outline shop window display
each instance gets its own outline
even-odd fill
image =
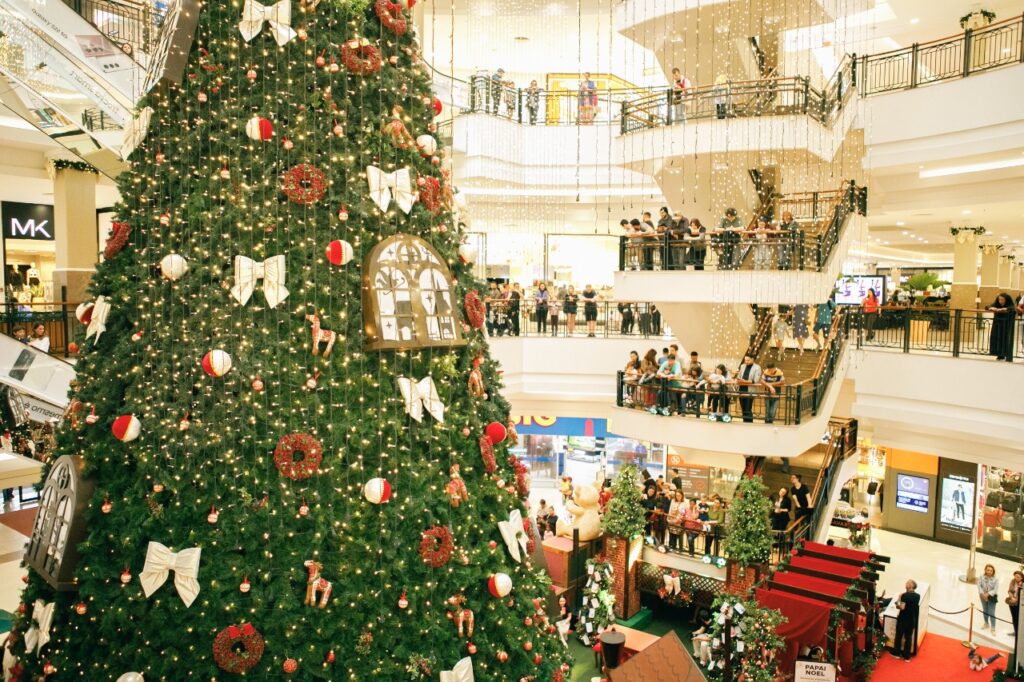
[[[1014,560],[1018,559],[1024,544],[1021,529],[1024,524],[1021,501],[1022,493],[1022,472],[996,467],[984,466],[983,490],[980,495],[983,499],[982,524],[983,529],[981,549],[986,552]]]

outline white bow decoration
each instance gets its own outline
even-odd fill
[[[27,630],[24,636],[26,651],[36,650],[36,655],[50,641],[50,629],[53,619],[55,606],[54,602],[46,603],[40,599],[34,603],[31,627]]]
[[[667,573],[663,575],[663,580],[666,592],[669,595],[675,595],[681,593],[681,583],[678,575],[673,576],[673,575]]]
[[[147,106],[139,112],[138,116],[130,122],[124,135],[120,152],[122,159],[126,160],[134,150],[145,138],[148,132],[148,128],[154,111],[152,107]]]
[[[254,0],[246,0],[243,9],[241,20],[238,25],[242,37],[249,43],[262,29],[264,23],[268,23],[278,45],[283,46],[296,37],[297,33],[290,25],[291,21],[291,5],[290,0],[282,0],[270,6],[265,6]]]
[[[397,378],[398,386],[404,400],[406,413],[418,422],[422,422],[424,409],[440,423],[444,423],[444,413],[445,407],[440,398],[433,380],[430,375],[417,382],[402,376]]]
[[[106,329],[105,325],[111,309],[111,305],[106,300],[104,296],[98,296],[94,304],[91,318],[86,331],[86,341],[95,334],[94,344],[98,342],[100,336]]]
[[[523,556],[528,556],[527,546],[528,540],[524,531],[523,521],[520,511],[517,509],[510,512],[508,521],[499,521],[497,525],[504,541],[512,557],[517,563],[521,562]]]
[[[237,255],[234,260],[235,284],[229,293],[241,304],[247,303],[252,296],[256,282],[263,279],[263,292],[269,307],[274,308],[290,295],[288,289],[284,286],[286,275],[286,259],[284,255],[275,255],[263,261],[256,261],[245,256]]]
[[[465,657],[457,662],[451,671],[442,671],[440,674],[440,682],[475,682],[472,661],[472,657]]]
[[[191,606],[200,591],[200,586],[197,579],[201,552],[201,548],[195,547],[175,553],[159,542],[150,541],[144,566],[140,576],[140,582],[147,598],[166,582],[170,570],[175,572],[174,583],[180,597],[187,607]]]
[[[416,198],[413,189],[409,167],[405,167],[388,174],[377,167],[371,165],[367,167],[366,172],[371,198],[378,207],[383,211],[387,210],[392,198],[392,190],[395,201],[401,210],[407,214],[411,211]]]

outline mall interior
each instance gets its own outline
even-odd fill
[[[282,0],[0,0],[0,419],[0,623],[3,681],[70,680],[500,680],[542,682],[857,680],[1024,680],[1024,638],[1017,634],[1024,534],[1024,2],[1011,0]]]

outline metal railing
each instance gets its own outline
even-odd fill
[[[470,80],[470,98],[468,110],[474,113],[486,113],[528,125],[579,125],[610,124],[617,123],[622,104],[650,91],[645,88],[604,88],[588,93],[573,89],[559,89],[553,90],[513,87],[485,76],[472,76]]]
[[[826,396],[847,346],[847,341],[852,330],[851,317],[840,311],[835,318],[830,335],[818,366],[810,378],[794,383],[787,383],[771,392],[759,385],[744,386],[737,383],[741,368],[732,374],[729,382],[714,387],[684,378],[662,378],[655,375],[629,374],[618,370],[616,377],[616,406],[645,410],[653,414],[701,418],[724,422],[743,421],[797,425],[807,418],[815,416]]]
[[[1024,14],[977,30],[968,29],[961,34],[875,55],[847,55],[829,81],[820,89],[812,86],[808,77],[777,77],[688,88],[684,94],[671,88],[664,88],[623,104],[620,118],[622,134],[699,119],[805,114],[824,124],[831,124],[843,109],[854,87],[862,97],[915,88],[1024,62]]]
[[[62,302],[46,302],[26,303],[6,302],[0,310],[0,331],[13,337],[17,328],[25,329],[27,335],[31,335],[32,327],[42,323],[50,340],[49,354],[53,355],[66,356],[68,352],[68,345],[83,327],[74,314],[78,303]]]
[[[824,269],[841,238],[848,216],[854,213],[866,215],[867,189],[850,181],[842,191],[795,194],[792,202],[785,196],[773,211],[775,216],[790,210],[800,228],[787,230],[773,229],[764,231],[711,229],[697,237],[688,237],[681,228],[637,236],[621,235],[619,245],[619,270],[781,270],[786,271],[801,270],[820,271]],[[821,219],[821,210],[826,199],[832,203],[825,219]]]
[[[1004,322],[997,320],[993,312],[982,310],[953,309],[927,306],[905,307],[885,306],[876,314],[865,314],[861,307],[849,311],[850,323],[854,330],[856,348],[888,348],[907,353],[923,352],[954,356],[998,356],[1000,352],[1010,352],[1012,359],[1024,359],[1024,318],[1018,316]]]
[[[92,132],[114,130],[123,128],[121,124],[113,120],[102,110],[98,108],[89,108],[82,111],[81,118],[82,125],[88,130]]]
[[[132,56],[139,52],[151,54],[160,34],[160,29],[166,13],[166,4],[162,2],[151,4],[140,4],[115,0],[64,0],[65,3],[117,45],[128,55]]]
[[[535,337],[587,337],[591,333],[597,338],[658,338],[664,335],[664,327],[660,312],[655,304],[606,300],[595,302],[589,310],[581,297],[578,301],[575,314],[565,312],[567,305],[564,298],[557,301],[551,300],[547,306],[540,306],[531,298],[521,300],[518,306],[499,300],[485,300],[487,330],[492,339],[508,336]],[[592,332],[587,317],[593,318]]]
[[[962,78],[992,69],[1024,62],[1024,14],[975,30],[969,29],[960,34],[883,53],[861,57],[859,71],[861,81],[856,85],[862,96],[866,96],[915,88],[949,80]]]

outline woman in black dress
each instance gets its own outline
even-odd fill
[[[790,512],[792,508],[792,501],[786,488],[780,488],[778,495],[774,502],[771,514],[772,531],[784,531],[790,522]]]
[[[568,335],[572,336],[574,332],[576,320],[578,301],[578,296],[575,291],[574,287],[570,285],[564,297],[563,304],[563,311],[566,317],[567,331]]]
[[[998,360],[1004,360],[1012,362],[1013,354],[1013,344],[1015,308],[1011,298],[1004,291],[997,295],[995,301],[985,309],[994,313],[990,338],[990,355],[996,356]]]

